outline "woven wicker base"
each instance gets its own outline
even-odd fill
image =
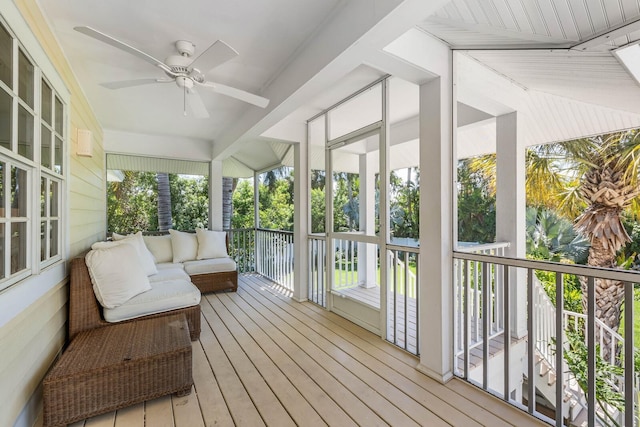
[[[191,275],[190,277],[193,284],[203,293],[227,290],[233,291],[237,291],[237,281],[238,276],[237,271],[231,271],[229,272],[220,272],[203,274]]]
[[[192,373],[192,358],[189,328],[184,315],[176,315],[108,326],[83,332],[76,336],[43,382],[44,427],[60,426],[172,393],[188,394],[193,384]]]

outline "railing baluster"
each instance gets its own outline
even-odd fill
[[[533,279],[534,271],[530,267],[527,272],[527,329],[528,333],[527,344],[528,372],[528,391],[527,395],[528,403],[528,412],[532,415],[535,411],[535,350],[535,339],[536,335],[534,327],[534,298]]]
[[[503,265],[503,320],[504,328],[503,332],[504,348],[504,363],[503,367],[504,373],[504,394],[503,398],[506,402],[510,400],[510,374],[511,370],[510,361],[511,339],[510,312],[510,281],[509,283],[510,273],[509,266]]]
[[[420,294],[420,288],[419,284],[420,284],[419,276],[420,272],[419,267],[419,263],[416,255],[416,281],[415,294],[416,308],[415,306],[416,312],[416,349],[415,354],[419,356],[420,342],[420,328],[419,330],[420,320],[419,300]]]
[[[624,316],[625,326],[624,349],[624,388],[625,426],[630,427],[634,427],[634,418],[635,412],[634,403],[636,391],[634,389],[635,385],[634,358],[634,328],[631,326],[634,325],[634,285],[628,282],[624,282]]]
[[[596,416],[595,417],[596,401],[595,397],[596,385],[596,381],[595,377],[596,369],[596,354],[595,321],[595,286],[594,277],[590,276],[587,280],[588,295],[587,300],[587,345],[588,351],[587,370],[588,374],[587,395],[588,407],[587,405],[588,415],[588,426],[595,426]]]
[[[397,276],[397,264],[394,257],[393,270],[393,322],[394,344],[398,345],[397,336],[397,311],[398,313],[397,304],[397,295],[398,291]]]
[[[474,262],[474,307],[474,314],[473,318],[474,326],[474,342],[479,342],[479,331],[480,327],[479,322],[480,313],[479,302],[479,293],[480,291],[478,287],[479,285],[479,270],[480,262]]]
[[[464,344],[463,342],[464,350],[464,378],[468,380],[470,368],[470,350],[469,345],[471,321],[470,310],[470,298],[469,298],[471,290],[470,288],[471,284],[470,271],[470,266],[471,262],[464,260],[465,271],[466,269],[464,288]]]
[[[408,252],[405,251],[404,278],[404,345],[407,349],[408,340],[407,342],[408,332],[408,298],[407,300],[408,293],[408,289],[407,285],[408,279],[408,270],[409,266],[408,257]]]
[[[489,329],[489,317],[490,315],[487,311],[488,307],[487,305],[489,298],[490,285],[488,285],[490,279],[489,264],[483,261],[482,298],[482,313],[483,335],[483,389],[488,391],[489,369],[489,338],[490,334]]]
[[[563,333],[564,329],[562,324],[563,314],[562,308],[564,303],[563,274],[556,272],[556,296],[555,300],[557,309],[555,319],[556,352],[555,356],[556,394],[556,400],[555,404],[556,408],[556,427],[563,427],[563,413],[564,391],[564,373],[562,368],[563,364]]]

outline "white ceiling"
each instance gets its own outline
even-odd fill
[[[194,0],[187,2],[159,0],[40,0],[41,4],[81,84],[103,127],[132,132],[186,136],[208,140],[215,140],[229,123],[249,108],[259,108],[225,96],[199,89],[211,117],[207,119],[197,119],[190,115],[183,117],[183,92],[175,84],[160,84],[113,90],[98,85],[105,82],[165,76],[160,69],[133,56],[73,30],[74,26],[91,26],[161,60],[174,53],[174,41],[187,39],[196,45],[196,56],[216,40],[222,40],[238,51],[239,56],[218,67],[207,75],[208,79],[258,94],[274,78],[293,55],[340,4],[341,0],[233,0]]]
[[[458,100],[492,115],[513,111],[527,92],[537,105],[576,106],[603,121],[603,127],[634,123],[640,111],[640,87],[610,53],[612,49],[640,39],[640,0],[313,0],[193,0],[186,5],[166,0],[143,1],[101,0],[39,0],[104,129],[169,137],[196,138],[212,146],[214,158],[227,159],[226,170],[260,170],[291,158],[291,151],[284,142],[304,139],[306,120],[368,83],[388,73],[394,76],[391,86],[392,123],[410,123],[417,113],[417,85],[434,78],[425,46],[432,46],[434,37],[463,52],[468,59],[481,65],[480,73],[459,80]],[[182,92],[173,84],[140,87],[111,91],[98,85],[103,82],[160,76],[163,72],[145,62],[72,30],[77,25],[90,25],[161,59],[173,52],[172,42],[179,39],[191,40],[199,50],[220,38],[241,53],[238,57],[215,69],[207,78],[268,97],[272,102],[265,110],[213,93],[203,93],[211,119],[183,117]],[[495,89],[509,86],[517,89],[508,95]],[[605,118],[597,109],[601,107],[607,108]],[[532,116],[543,117],[542,112],[530,111]],[[480,75],[489,79],[478,86]],[[622,121],[616,116],[629,113]]]

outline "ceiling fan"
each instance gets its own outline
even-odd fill
[[[186,115],[187,102],[195,117],[200,118],[208,118],[209,114],[199,94],[196,90],[197,86],[264,108],[268,105],[269,100],[265,98],[237,88],[206,80],[205,75],[211,70],[235,57],[239,54],[224,42],[217,40],[196,58],[192,58],[195,52],[195,46],[192,42],[181,40],[174,42],[178,53],[168,56],[165,60],[161,61],[142,51],[95,29],[87,26],[78,26],[73,29],[79,32],[131,54],[163,70],[167,77],[162,78],[150,78],[103,83],[102,86],[111,89],[117,89],[150,84],[175,82],[177,86],[183,90],[184,98],[184,114]]]

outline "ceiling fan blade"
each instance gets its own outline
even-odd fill
[[[208,82],[202,83],[202,85],[213,90],[213,91],[230,97],[235,98],[248,103],[264,108],[269,104],[270,100],[266,98],[232,87],[218,83]]]
[[[80,26],[73,28],[77,31],[98,40],[124,51],[160,68],[165,71],[172,74],[170,67],[161,61],[137,49],[108,35],[88,26]]]
[[[109,82],[99,84],[102,86],[109,89],[118,89],[143,85],[159,83],[169,83],[174,82],[174,79],[164,79],[149,78],[145,79],[140,79],[120,81]]]
[[[192,88],[187,91],[187,101],[191,111],[196,118],[209,118],[209,114],[203,101],[198,93]]]
[[[225,43],[219,40],[217,40],[196,58],[188,67],[198,69],[201,73],[205,74],[214,68],[224,63],[237,56],[238,52]]]

